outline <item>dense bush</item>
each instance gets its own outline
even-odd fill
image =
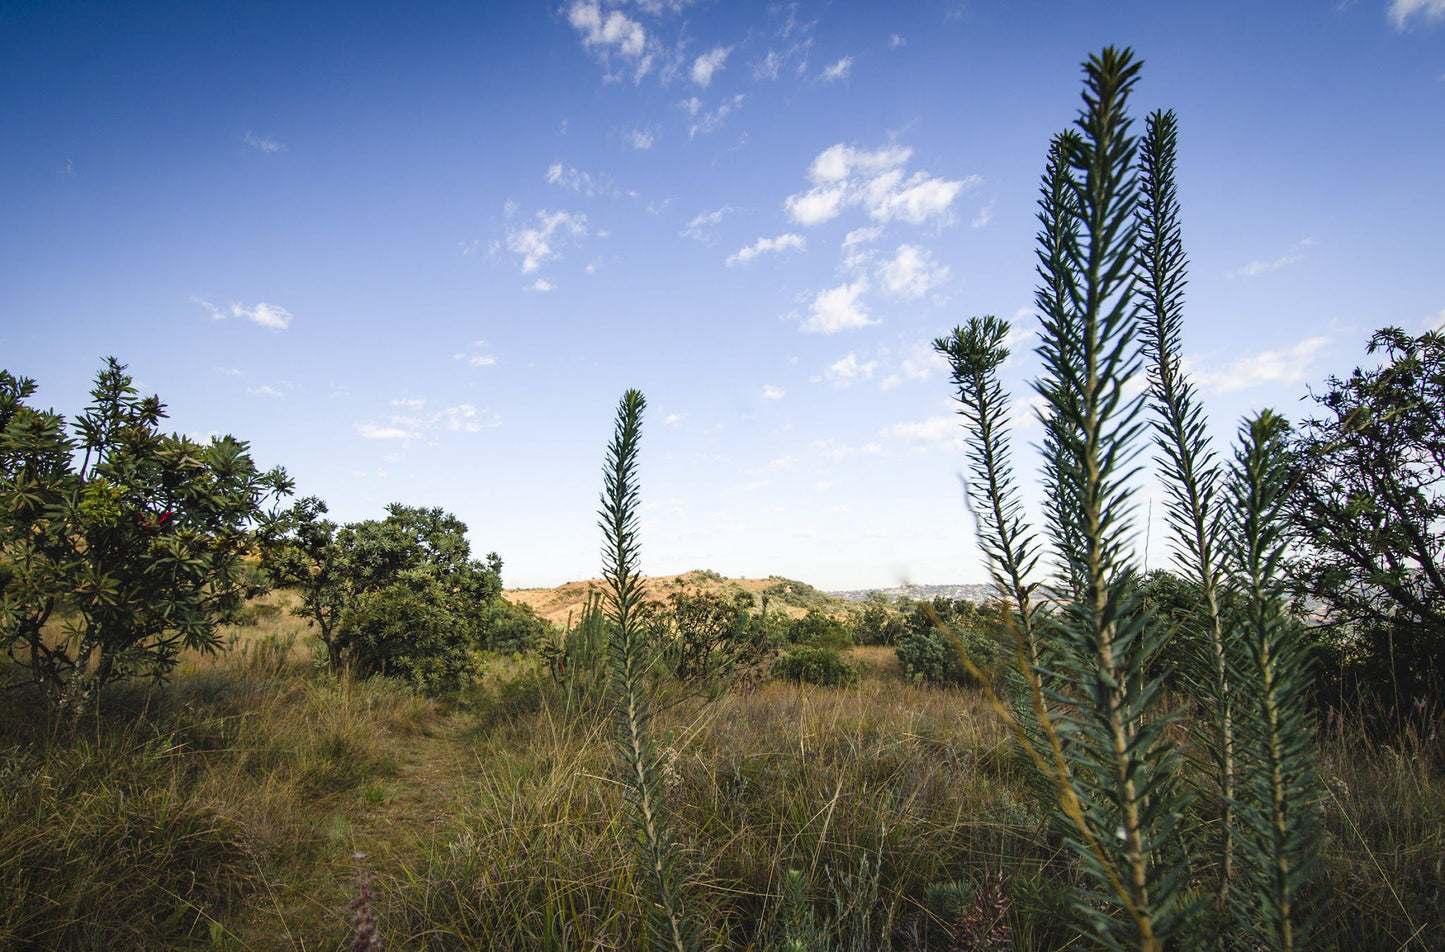
[[[905,676],[912,682],[967,685],[975,682],[960,658],[960,649],[979,670],[988,673],[999,661],[999,645],[977,629],[951,626],[946,630],[931,626],[923,629],[910,628],[897,644],[895,650]]]
[[[846,686],[858,681],[858,670],[836,648],[801,646],[782,656],[775,662],[774,672],[777,676],[793,681],[828,686]]]
[[[842,650],[852,647],[855,642],[848,625],[843,621],[817,609],[810,609],[805,616],[793,620],[789,628],[789,639],[793,644]]]
[[[323,517],[328,509],[318,498],[302,499],[268,526],[261,539],[262,558],[276,584],[294,588],[301,600],[294,613],[313,622],[335,671],[350,659],[360,673],[398,675],[436,689],[459,683],[468,676],[467,651],[474,648],[509,653],[534,647],[547,625],[528,610],[506,604],[501,597],[501,559],[493,552],[483,560],[472,558],[465,523],[441,509],[390,505],[385,518],[338,526]]]
[[[533,650],[551,633],[553,625],[535,613],[530,606],[514,603],[499,597],[484,601],[475,612],[476,627],[472,633],[473,646],[501,654],[511,654]]]
[[[435,586],[415,587],[400,582],[360,596],[355,606],[344,616],[337,637],[342,649],[363,675],[377,674],[400,677],[428,690],[443,690],[456,687],[465,680],[470,670],[471,633],[454,612],[447,611],[445,595]]]
[[[898,612],[888,610],[886,599],[879,595],[875,600],[871,600],[857,618],[855,624],[855,637],[859,644],[889,646],[895,645],[908,630],[906,621]]]

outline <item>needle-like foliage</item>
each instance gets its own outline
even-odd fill
[[[604,596],[611,629],[611,684],[616,722],[616,745],[624,789],[637,826],[637,847],[644,880],[653,895],[647,925],[654,949],[687,952],[700,948],[693,925],[684,915],[675,846],[663,797],[664,786],[649,733],[652,706],[648,685],[652,656],[641,614],[644,599],[638,537],[639,490],[636,471],[644,397],[638,390],[628,390],[618,404],[614,433],[606,454],[600,525],[604,533],[603,570],[606,587]]]
[[[1084,104],[1074,136],[1062,140],[1079,239],[1064,250],[1067,302],[1059,314],[1044,314],[1040,352],[1046,375],[1036,386],[1045,403],[1045,430],[1057,448],[1057,475],[1066,505],[1055,504],[1056,539],[1076,539],[1077,549],[1063,550],[1069,582],[1056,593],[1061,613],[1051,631],[1059,646],[1059,675],[1060,731],[1067,735],[1071,777],[1090,831],[1072,841],[1088,872],[1104,889],[1078,903],[1097,943],[1109,948],[1161,949],[1180,927],[1178,896],[1183,865],[1173,859],[1173,837],[1183,806],[1177,785],[1181,759],[1164,734],[1170,720],[1160,709],[1162,684],[1155,665],[1168,634],[1150,623],[1138,594],[1132,557],[1132,482],[1142,430],[1142,398],[1127,395],[1127,382],[1141,370],[1134,291],[1136,224],[1135,142],[1125,108],[1140,67],[1129,52],[1108,48],[1087,62]],[[1117,908],[1126,913],[1127,923],[1112,914]]]
[[[1006,595],[1030,665],[1037,668],[1040,663],[1037,631],[1040,602],[1034,593],[1038,583],[1031,579],[1039,558],[1014,478],[1008,434],[1008,403],[998,380],[998,367],[1010,356],[1006,344],[1010,331],[1009,323],[991,315],[971,319],[965,327],[955,328],[951,336],[935,340],[934,349],[949,360],[964,425],[977,437],[966,449],[971,478],[965,481],[968,502],[976,522],[979,542],[985,553],[995,585]]]
[[[1282,563],[1288,543],[1286,510],[1289,475],[1285,440],[1288,424],[1268,409],[1243,425],[1230,488],[1235,517],[1230,540],[1231,581],[1242,607],[1240,633],[1244,649],[1230,674],[1238,689],[1238,742],[1250,768],[1239,773],[1239,845],[1249,889],[1239,891],[1231,905],[1241,926],[1272,950],[1308,948],[1310,919],[1301,901],[1317,861],[1323,831],[1319,807],[1322,795],[1317,773],[1317,751],[1308,698],[1311,682],[1306,646],[1286,613]]]
[[[1227,900],[1234,875],[1234,810],[1236,764],[1232,696],[1228,670],[1235,645],[1221,608],[1217,493],[1220,476],[1206,430],[1207,423],[1193,385],[1183,370],[1181,345],[1187,261],[1182,242],[1175,172],[1177,149],[1177,121],[1173,112],[1157,111],[1149,116],[1140,152],[1138,281],[1143,345],[1148,366],[1156,445],[1162,457],[1161,472],[1167,494],[1167,515],[1176,561],[1198,586],[1201,598],[1197,619],[1200,631],[1191,631],[1181,640],[1198,650],[1190,652],[1190,681],[1204,714],[1194,721],[1200,746],[1212,759],[1220,797],[1220,818],[1216,843],[1220,862],[1218,896],[1221,907]]]

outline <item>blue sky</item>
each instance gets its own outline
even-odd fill
[[[1173,107],[1181,122],[1179,182],[1192,275],[1184,344],[1219,439],[1228,439],[1242,413],[1268,405],[1299,418],[1306,387],[1361,363],[1370,330],[1391,323],[1417,332],[1445,321],[1445,0],[1262,3],[755,3],[672,0],[572,0],[559,4],[85,4],[0,2],[0,366],[39,379],[42,403],[75,412],[103,355],[117,355],[185,433],[233,433],[347,520],[378,516],[387,501],[443,506],[468,522],[475,547],[501,553],[507,585],[548,585],[598,574],[600,466],[618,396],[636,386],[649,398],[643,445],[644,570],[660,574],[708,566],[729,575],[787,574],[826,588],[984,580],[957,482],[962,459],[948,378],[927,343],[975,313],[1015,319],[1020,351],[1004,378],[1022,402],[1038,366],[1031,356],[1034,201],[1048,139],[1077,113],[1081,59],[1107,44],[1132,46],[1146,62],[1134,112]],[[1021,406],[1016,434],[1028,483],[1038,428]],[[1164,558],[1157,518],[1151,558]]]

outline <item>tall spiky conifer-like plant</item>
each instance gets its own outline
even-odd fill
[[[1236,685],[1238,745],[1248,768],[1239,772],[1238,837],[1243,870],[1251,888],[1234,892],[1231,905],[1241,926],[1271,949],[1288,951],[1308,947],[1310,918],[1301,901],[1317,861],[1322,831],[1316,741],[1307,700],[1311,682],[1306,646],[1287,615],[1281,563],[1288,543],[1286,509],[1288,466],[1285,438],[1289,424],[1269,410],[1243,424],[1230,487],[1235,516],[1230,541],[1231,583],[1242,607],[1239,633],[1243,648],[1230,675]]]
[[[1036,270],[1041,282],[1034,295],[1037,313],[1065,330],[1071,327],[1077,313],[1073,302],[1078,289],[1074,265],[1078,254],[1079,220],[1068,156],[1078,145],[1077,135],[1071,129],[1055,136],[1051,143],[1039,198]],[[1069,555],[1083,548],[1074,522],[1065,515],[1077,510],[1077,502],[1071,495],[1074,482],[1066,477],[1065,449],[1055,432],[1065,421],[1055,420],[1055,426],[1046,427],[1043,444],[1045,504],[1048,530],[1055,552],[1055,562],[1064,576],[1063,581],[1073,598],[1081,598],[1081,579],[1076,575]],[[1056,381],[1058,387],[1067,387],[1068,381]],[[1062,336],[1072,340],[1072,331]],[[1060,398],[1067,401],[1069,395],[1061,393]]]
[[[692,923],[684,915],[674,839],[663,795],[664,786],[649,733],[652,703],[647,678],[653,657],[640,616],[644,596],[640,568],[637,465],[644,397],[638,390],[628,390],[618,404],[614,433],[606,454],[600,523],[604,534],[603,567],[607,613],[611,629],[611,686],[616,722],[616,748],[624,789],[637,826],[636,844],[644,880],[652,893],[647,928],[654,949],[687,952],[700,948]]]
[[[1030,667],[1040,667],[1040,647],[1037,629],[1040,602],[1034,595],[1038,584],[1032,577],[1039,558],[1014,479],[1008,433],[1008,403],[998,380],[998,367],[1010,356],[1006,344],[1011,324],[992,315],[971,319],[965,327],[956,328],[951,336],[935,340],[934,349],[949,360],[964,424],[976,437],[967,450],[971,478],[966,481],[967,498],[976,523],[979,542],[985,553],[995,585],[1007,597],[1020,637],[1020,646]]]
[[[1112,948],[1163,949],[1180,926],[1178,894],[1183,866],[1173,858],[1173,837],[1183,806],[1177,786],[1181,758],[1163,735],[1170,720],[1161,709],[1162,678],[1146,676],[1167,640],[1167,634],[1150,624],[1138,593],[1132,559],[1132,480],[1141,432],[1142,399],[1126,396],[1126,383],[1141,369],[1133,288],[1136,229],[1135,143],[1126,109],[1140,66],[1129,51],[1107,48],[1085,64],[1084,106],[1073,137],[1063,140],[1078,237],[1063,261],[1070,274],[1065,311],[1043,315],[1041,351],[1046,376],[1035,386],[1045,402],[1045,429],[1058,448],[1058,475],[1068,506],[1055,506],[1060,538],[1077,538],[1079,549],[1063,552],[1071,584],[1056,592],[1062,608],[1051,633],[1058,644],[1060,682],[1074,686],[1059,693],[1061,731],[1067,735],[1071,777],[1093,835],[1075,846],[1092,878],[1113,888],[1079,905],[1099,944]],[[1123,907],[1128,924],[1110,914],[1110,907]]]
[[[1202,748],[1211,756],[1220,793],[1220,817],[1217,841],[1220,860],[1218,895],[1221,908],[1227,901],[1234,874],[1234,809],[1236,764],[1231,683],[1228,670],[1236,647],[1220,603],[1219,522],[1216,498],[1220,476],[1206,431],[1207,423],[1193,385],[1182,369],[1181,345],[1187,260],[1183,249],[1175,173],[1177,146],[1177,121],[1173,112],[1157,111],[1149,116],[1140,152],[1138,280],[1143,343],[1148,364],[1156,444],[1162,455],[1162,472],[1168,496],[1167,513],[1177,562],[1199,587],[1201,597],[1198,647],[1190,678],[1205,714],[1195,722]]]

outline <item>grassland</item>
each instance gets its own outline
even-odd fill
[[[0,949],[338,950],[349,946],[349,909],[359,871],[370,873],[381,934],[388,949],[641,949],[642,902],[604,720],[593,706],[568,704],[530,658],[491,659],[480,682],[459,696],[435,701],[383,679],[358,681],[327,675],[301,622],[284,613],[284,595],[258,603],[228,652],[188,659],[169,684],[113,689],[76,738],[55,734],[18,693],[6,697],[0,721]],[[684,856],[688,901],[713,945],[739,949],[773,947],[787,870],[802,870],[813,912],[835,949],[957,948],[944,898],[973,895],[1001,877],[1013,948],[1081,948],[1069,925],[1064,896],[1077,882],[1011,738],[980,694],[907,684],[887,648],[857,648],[865,676],[854,688],[818,688],[768,680],[735,687],[715,700],[684,699],[667,707],[655,725]],[[1329,836],[1318,903],[1322,938],[1347,949],[1441,949],[1445,892],[1445,721],[1387,743],[1367,738],[1344,719],[1323,733]]]

